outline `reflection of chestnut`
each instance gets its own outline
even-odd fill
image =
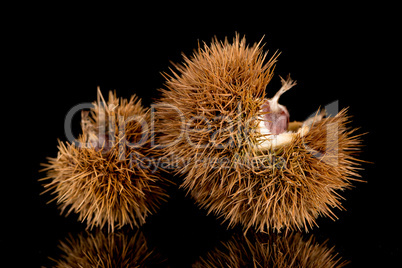
[[[56,263],[55,267],[60,268],[92,268],[96,267],[101,268],[140,267],[166,267],[160,256],[148,247],[144,235],[139,231],[132,233],[126,233],[120,230],[114,233],[106,233],[99,230],[93,233],[89,232],[85,232],[75,237],[71,236],[64,241],[60,241],[59,248],[62,252],[58,259],[50,258]]]
[[[324,268],[341,267],[345,266],[348,262],[341,259],[335,251],[334,247],[330,248],[326,245],[326,241],[322,244],[317,243],[311,235],[309,239],[304,239],[300,233],[277,234],[266,235],[261,233],[257,235],[249,233],[247,237],[239,235],[227,242],[221,245],[194,264],[192,268],[215,268],[238,267],[260,267],[287,268],[292,267],[315,268]]]

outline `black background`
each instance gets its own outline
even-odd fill
[[[157,89],[163,87],[164,80],[160,72],[168,72],[171,62],[180,62],[182,52],[189,56],[198,45],[198,41],[210,42],[213,37],[232,39],[236,31],[245,36],[250,44],[257,42],[264,36],[265,50],[282,51],[275,73],[285,77],[289,72],[299,84],[281,98],[281,103],[288,107],[292,120],[303,120],[320,106],[339,100],[339,108],[348,107],[353,119],[353,126],[361,127],[360,133],[365,132],[363,159],[373,163],[363,165],[362,178],[368,183],[355,183],[355,189],[344,191],[346,211],[335,211],[340,220],[334,222],[326,217],[318,219],[319,228],[314,228],[307,236],[314,235],[320,243],[326,240],[345,259],[351,261],[351,267],[368,267],[374,264],[400,264],[400,180],[397,131],[391,122],[397,115],[393,101],[396,97],[397,79],[390,64],[395,58],[386,30],[393,25],[377,13],[376,8],[320,6],[273,7],[248,4],[217,10],[215,6],[198,3],[191,7],[173,7],[174,11],[154,2],[149,7],[91,8],[73,7],[45,7],[25,8],[24,13],[13,16],[4,25],[7,36],[3,42],[8,46],[3,55],[8,57],[5,76],[13,82],[5,89],[14,97],[5,96],[4,116],[12,122],[3,129],[5,145],[12,147],[7,161],[3,167],[4,171],[2,231],[1,242],[5,258],[15,261],[13,267],[18,267],[25,262],[30,264],[21,267],[51,266],[49,257],[58,258],[57,244],[69,234],[76,235],[85,229],[85,225],[77,222],[75,214],[68,217],[60,216],[55,204],[45,204],[51,196],[39,194],[43,189],[37,181],[42,175],[38,171],[47,156],[57,156],[57,139],[65,140],[64,119],[70,108],[79,103],[95,101],[97,85],[105,93],[116,88],[118,96],[129,98],[134,93],[141,97],[145,106],[149,106],[158,96]],[[171,199],[141,227],[149,242],[166,257],[172,267],[188,267],[198,258],[235,234],[241,232],[239,227],[229,230],[211,215],[207,216],[205,211],[197,208],[184,191],[171,187]],[[271,97],[281,84],[277,75],[266,89]],[[73,120],[74,134],[79,134],[79,116]],[[197,5],[207,8],[201,11]],[[18,21],[18,27],[10,27]]]

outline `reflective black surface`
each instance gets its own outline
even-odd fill
[[[13,186],[4,188],[3,233],[1,237],[4,257],[12,259],[16,267],[50,267],[63,258],[63,252],[57,246],[70,237],[75,241],[85,232],[85,225],[76,221],[76,215],[60,216],[55,203],[46,204],[52,197],[39,194],[44,190],[37,181],[43,174],[37,173],[47,156],[56,156],[57,139],[65,140],[64,121],[67,112],[77,103],[92,102],[96,97],[96,86],[105,91],[116,89],[119,96],[128,97],[134,93],[142,97],[144,105],[150,105],[158,95],[157,89],[163,86],[164,81],[159,72],[169,71],[170,61],[181,62],[181,51],[189,55],[197,46],[198,40],[209,42],[215,34],[219,38],[232,37],[236,31],[247,36],[249,43],[259,41],[264,34],[265,49],[282,51],[275,73],[284,77],[290,72],[299,85],[292,93],[283,96],[282,102],[286,103],[292,119],[302,120],[320,106],[338,100],[340,107],[348,107],[353,117],[353,126],[361,126],[361,133],[368,132],[364,137],[365,148],[361,158],[374,164],[364,164],[361,174],[366,183],[355,183],[355,188],[344,192],[343,211],[335,211],[340,220],[334,221],[327,218],[318,218],[319,227],[302,234],[306,242],[313,236],[318,245],[328,240],[327,245],[352,267],[397,267],[402,252],[400,241],[400,179],[397,137],[384,134],[389,127],[388,120],[396,113],[388,112],[392,108],[382,108],[392,96],[385,96],[376,80],[380,66],[375,61],[381,58],[381,47],[373,41],[383,40],[383,33],[377,29],[375,19],[362,15],[360,10],[340,9],[336,12],[306,13],[296,9],[285,17],[282,10],[258,10],[255,6],[252,15],[243,18],[246,9],[226,14],[180,14],[169,16],[160,16],[152,12],[147,16],[139,18],[140,11],[98,14],[94,12],[73,16],[67,14],[36,17],[21,30],[17,49],[24,75],[11,90],[21,90],[22,108],[26,119],[17,121],[19,135],[18,149],[13,149],[13,172],[2,179],[9,179]],[[150,249],[154,249],[167,267],[189,267],[235,237],[242,234],[241,228],[227,229],[225,224],[196,206],[184,191],[172,186],[169,191],[171,199],[139,229]],[[281,83],[278,77],[272,81],[267,91],[276,90]],[[79,116],[73,118],[74,135],[79,133]],[[124,229],[128,241],[138,231]],[[170,177],[179,183],[181,177]],[[22,79],[28,85],[19,85]],[[20,175],[19,170],[29,171]]]

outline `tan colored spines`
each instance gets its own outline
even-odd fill
[[[161,146],[165,156],[178,161],[176,172],[184,176],[182,185],[200,206],[222,218],[231,225],[241,223],[246,231],[252,227],[260,231],[291,229],[308,229],[315,225],[315,219],[322,215],[335,218],[332,208],[341,208],[339,191],[350,187],[350,182],[356,174],[356,167],[359,161],[354,157],[359,150],[360,139],[346,126],[348,119],[344,110],[334,117],[325,118],[302,133],[293,135],[287,144],[271,151],[259,148],[262,136],[257,129],[263,115],[261,109],[264,103],[264,90],[272,77],[276,55],[264,63],[266,56],[258,44],[248,48],[244,39],[235,36],[233,43],[213,41],[210,45],[198,49],[191,58],[184,57],[184,63],[176,66],[176,70],[170,75],[166,75],[167,81],[156,110],[156,127],[159,137],[158,141]],[[335,141],[331,146],[328,137]],[[334,157],[328,156],[331,151]]]
[[[156,210],[160,202],[164,200],[167,196],[163,188],[165,183],[164,179],[152,170],[143,168],[138,164],[146,157],[152,157],[149,146],[149,136],[145,136],[141,124],[142,120],[149,123],[149,112],[141,106],[140,102],[134,95],[129,101],[124,99],[117,99],[115,94],[110,91],[108,103],[100,95],[89,113],[84,113],[82,120],[83,132],[78,139],[77,144],[59,142],[57,158],[49,158],[49,162],[45,164],[47,173],[45,188],[49,191],[53,191],[61,212],[67,215],[73,212],[78,213],[78,220],[85,222],[89,228],[107,226],[108,230],[113,232],[115,228],[120,228],[125,225],[139,226],[145,223],[146,217]]]
[[[228,168],[216,174],[212,168],[204,172],[208,175],[201,175],[204,180],[195,174],[185,181],[183,185],[191,181],[189,192],[201,206],[219,215],[231,225],[241,223],[246,230],[252,227],[260,231],[265,231],[287,229],[303,229],[307,230],[316,225],[315,220],[320,214],[336,219],[332,209],[337,208],[342,208],[338,191],[351,187],[350,183],[356,175],[358,161],[355,156],[359,148],[359,136],[353,136],[353,131],[346,126],[347,118],[344,110],[335,117],[325,119],[317,125],[313,127],[305,137],[299,137],[288,146],[278,151],[265,153],[257,156],[250,154],[245,154],[245,158],[232,159],[234,168]],[[330,136],[336,137],[337,152],[332,152],[326,147],[332,145],[327,142]]]
[[[167,75],[166,89],[161,90],[162,96],[157,104],[156,115],[157,121],[155,125],[157,132],[161,133],[158,143],[163,147],[168,147],[166,154],[174,153],[176,157],[189,161],[195,160],[193,155],[203,153],[202,158],[212,150],[216,153],[225,151],[221,150],[223,144],[230,149],[237,150],[243,143],[247,143],[251,136],[245,140],[244,133],[232,133],[229,129],[241,129],[250,126],[246,124],[256,124],[251,119],[257,116],[263,101],[264,90],[272,77],[272,72],[276,58],[275,54],[266,64],[264,61],[267,55],[262,53],[262,49],[256,44],[250,48],[246,44],[245,38],[236,37],[231,45],[228,40],[219,43],[216,39],[209,47],[206,43],[203,50],[201,46],[192,58],[185,57],[183,65],[175,65],[176,71],[172,71],[172,75]],[[177,148],[169,151],[173,147]]]

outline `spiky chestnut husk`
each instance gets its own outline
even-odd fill
[[[182,185],[200,206],[221,217],[231,225],[241,223],[247,231],[251,226],[260,231],[291,229],[308,229],[316,224],[316,217],[323,215],[335,218],[331,208],[342,208],[339,191],[349,187],[356,174],[358,160],[354,156],[359,150],[359,136],[354,135],[355,131],[347,126],[349,119],[344,109],[334,117],[326,117],[320,112],[314,118],[301,122],[288,123],[288,114],[286,108],[277,103],[279,96],[295,84],[290,78],[286,80],[282,79],[283,87],[271,101],[264,98],[265,89],[273,76],[273,71],[277,56],[276,52],[268,61],[259,43],[249,47],[244,39],[237,35],[231,44],[227,39],[222,43],[216,39],[209,45],[199,46],[191,58],[184,56],[184,63],[175,65],[176,70],[172,70],[172,74],[164,74],[167,80],[165,89],[161,89],[162,96],[156,107],[156,128],[159,142],[166,158],[175,160],[176,172],[185,176]],[[276,123],[277,129],[271,123]]]
[[[58,247],[61,251],[60,257],[51,258],[55,263],[54,267],[60,268],[85,267],[91,268],[95,267],[104,268],[129,267],[166,267],[161,256],[148,246],[144,235],[139,230],[132,234],[120,231],[108,234],[99,230],[93,233],[87,232],[80,234],[76,237],[70,236],[66,239],[60,242]]]
[[[157,171],[141,167],[141,161],[152,156],[149,140],[148,125],[150,117],[148,109],[143,108],[139,99],[134,94],[130,100],[117,98],[115,93],[110,92],[107,104],[99,91],[98,99],[94,104],[90,111],[82,112],[82,132],[76,143],[59,142],[57,158],[50,158],[46,166],[47,175],[44,186],[48,192],[52,190],[62,212],[67,211],[66,216],[73,211],[78,214],[78,220],[87,223],[88,228],[107,226],[110,232],[127,224],[132,227],[144,224],[147,216],[156,210],[158,206],[167,196],[164,189],[165,179],[159,175]]]
[[[195,268],[199,268],[203,267],[207,268],[238,267],[270,267],[277,268],[300,267],[310,268],[320,267],[327,268],[340,267],[344,267],[348,262],[341,259],[335,251],[333,246],[331,249],[327,245],[327,241],[321,244],[317,243],[312,235],[309,239],[305,239],[300,233],[288,233],[283,235],[258,235],[238,236],[219,246],[214,250],[203,257],[191,267]]]

